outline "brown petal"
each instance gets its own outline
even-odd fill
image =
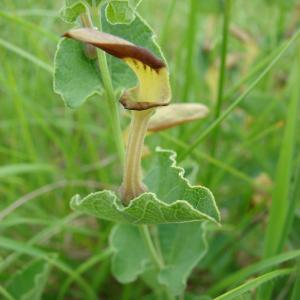
[[[148,130],[149,131],[155,132],[170,128],[185,123],[204,118],[208,113],[208,109],[205,105],[196,103],[182,103],[180,104],[172,104],[168,106],[158,108],[154,115],[151,118],[149,123]]]
[[[114,56],[123,60],[135,73],[138,79],[139,83],[137,86],[125,91],[121,98],[121,102],[126,109],[135,110],[145,110],[154,107],[166,105],[170,102],[171,96],[171,90],[169,80],[169,75],[168,70],[164,62],[145,48],[135,45],[128,41],[116,36],[98,31],[90,28],[82,28],[72,30],[64,34],[65,37],[71,38],[99,48]]]
[[[138,46],[126,40],[119,37],[90,28],[81,28],[75,29],[69,31],[64,34],[65,37],[74,39],[82,42],[87,43],[99,48],[112,55],[121,59],[126,58],[131,58],[140,61],[144,64],[149,66],[153,69],[157,70],[166,66],[164,62],[159,58],[152,54],[150,51],[143,47]]]

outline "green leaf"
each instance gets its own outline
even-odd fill
[[[187,280],[193,269],[205,254],[207,250],[207,243],[205,237],[205,223],[201,224],[193,222],[187,224],[161,225],[159,227],[159,237],[162,251],[166,265],[166,267],[159,273],[159,282],[167,286],[170,291],[175,295],[180,295],[185,289]]]
[[[77,19],[81,14],[86,12],[88,10],[88,6],[92,6],[94,1],[96,6],[99,6],[100,4],[103,0],[94,0],[96,1],[90,0],[65,0],[65,4],[63,8],[60,11],[60,16],[65,22],[70,23],[75,23]]]
[[[135,14],[134,10],[130,7],[127,1],[112,1],[107,5],[106,10],[106,16],[108,21],[113,24],[127,24],[131,23],[134,19],[135,18]]]
[[[135,18],[136,14],[136,10],[138,6],[141,1],[135,0],[111,0],[106,7],[105,13],[108,21],[113,24],[130,24]]]
[[[192,223],[159,225],[157,229],[158,238],[161,248],[162,255],[165,264],[161,271],[157,273],[157,282],[165,286],[174,295],[181,295],[185,288],[187,279],[193,269],[203,256],[207,250],[207,246],[205,238],[205,223],[191,222]],[[116,279],[122,283],[128,283],[133,281],[143,274],[154,269],[155,267],[152,262],[150,255],[138,227],[133,225],[118,224],[113,229],[110,239],[111,246],[114,252],[112,260],[112,271]]]
[[[87,9],[87,4],[82,0],[66,0],[65,2],[65,6],[61,9],[60,14],[60,16],[65,22],[70,23],[74,23],[80,15],[80,14],[84,13]]]
[[[68,39],[62,39],[58,46],[55,59],[54,89],[56,93],[60,94],[67,106],[71,108],[76,108],[82,104],[88,98],[96,93],[102,93],[102,85],[99,79],[99,72],[97,68],[96,61],[88,58],[86,56],[83,49],[83,45],[75,41]]]
[[[132,225],[124,224],[119,224],[114,226],[111,232],[110,239],[110,245],[113,250],[114,254],[112,260],[112,272],[118,281],[124,283],[128,283],[136,280],[138,276],[145,272],[146,269],[150,267],[151,260],[147,254],[147,248],[143,240],[139,231],[138,227]]]
[[[47,281],[48,275],[49,275],[50,267],[48,263],[41,259],[37,259],[32,262],[27,266],[23,269],[14,274],[9,283],[7,287],[7,291],[17,300],[37,300],[41,299],[42,294]]]
[[[74,108],[78,107],[82,104],[95,93],[102,94],[103,90],[101,75],[98,69],[96,60],[92,60],[87,57],[84,52],[84,45],[79,42],[70,40],[62,39],[59,43],[57,49],[54,62],[55,71],[54,74],[54,89],[56,93],[60,94],[67,106]],[[123,24],[113,25],[106,20],[104,15],[102,21],[103,31],[123,38],[137,45],[145,47],[159,57],[163,57],[161,51],[153,38],[153,33],[151,29],[141,17],[137,16],[131,24],[127,25]],[[137,83],[136,77],[129,67],[121,60],[108,55],[107,60],[112,79],[114,90],[118,92],[134,87]]]
[[[145,182],[151,192],[144,193],[132,200],[126,208],[116,194],[112,191],[106,190],[93,193],[81,199],[79,195],[75,195],[71,201],[71,207],[82,212],[104,219],[116,222],[136,224],[157,224],[176,223],[209,220],[215,222],[220,222],[219,212],[212,193],[206,188],[202,186],[191,186],[187,179],[183,178],[184,170],[176,165],[176,153],[168,150],[157,149],[156,154],[156,162],[152,163],[153,167],[145,178]]]

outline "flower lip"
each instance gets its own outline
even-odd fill
[[[154,55],[147,49],[143,47],[134,44],[121,38],[90,28],[81,28],[70,30],[62,35],[67,38],[71,38],[85,43],[90,44],[101,49],[110,54],[121,59],[127,58],[131,58],[139,61],[155,70],[158,70],[162,68],[166,67],[166,64],[160,59]]]
[[[147,49],[136,45],[122,38],[90,28],[79,28],[68,31],[64,35],[65,38],[71,38],[92,46],[97,47],[114,56],[124,61],[135,74],[138,80],[138,83],[135,87],[125,90],[122,95],[120,101],[126,109],[133,110],[145,110],[156,107],[168,105],[171,98],[171,90],[169,80],[169,74],[168,69],[164,61]]]
[[[176,103],[168,106],[159,108],[152,116],[149,123],[148,131],[155,132],[161,131],[170,128],[186,123],[193,121],[199,120],[206,117],[209,111],[205,105],[198,103]]]

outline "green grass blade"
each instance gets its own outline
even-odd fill
[[[181,96],[182,101],[187,102],[191,91],[191,86],[193,85],[194,77],[194,72],[195,68],[194,67],[195,49],[195,45],[197,45],[197,35],[198,11],[199,7],[198,4],[198,0],[189,0],[189,15],[187,19],[188,21],[188,25],[186,31],[186,53],[185,58],[184,83]]]
[[[299,300],[300,298],[300,261],[299,259],[297,271],[297,276],[295,281],[293,290],[291,298],[291,300]]]
[[[15,176],[21,174],[27,173],[46,172],[52,172],[55,170],[52,166],[44,164],[28,164],[24,163],[22,164],[15,164],[11,165],[3,166],[0,167],[0,178],[6,178],[10,176]]]
[[[289,202],[288,203],[289,194],[293,163],[293,158],[298,117],[299,97],[300,95],[298,79],[297,75],[298,71],[296,68],[300,66],[296,64],[293,90],[292,96],[287,115],[287,122],[283,138],[278,161],[275,182],[273,193],[271,209],[270,210],[270,217],[266,233],[264,252],[264,257],[269,257],[281,251],[280,247],[280,243],[285,226]]]
[[[44,259],[52,265],[56,267],[73,278],[82,288],[85,292],[88,299],[94,300],[98,299],[94,292],[86,281],[82,279],[79,275],[75,274],[71,267],[70,267],[64,262],[58,259],[50,257],[49,254],[38,248],[28,245],[22,243],[5,237],[0,237],[0,247],[21,253],[26,254],[33,257],[40,258]]]
[[[76,218],[81,215],[78,213],[72,213],[63,218],[58,220],[53,224],[50,225],[46,228],[35,235],[28,241],[27,241],[26,245],[31,246],[50,238],[61,231],[65,226]],[[21,251],[19,252],[15,252],[9,255],[4,259],[0,262],[0,273],[4,272],[4,270],[8,268],[11,264],[19,258],[22,253]]]
[[[7,290],[0,285],[0,296],[1,294],[4,298],[2,299],[12,300],[16,300]]]
[[[13,13],[18,16],[23,16],[30,17],[34,16],[39,17],[58,18],[59,18],[59,15],[57,11],[55,10],[45,9],[33,8],[30,8],[26,9],[17,9],[12,11],[5,11],[8,13]]]
[[[30,53],[15,45],[14,45],[11,43],[0,38],[0,46],[1,46],[10,51],[16,54],[29,61],[35,65],[41,68],[51,74],[53,73],[53,69],[52,66],[36,57]]]
[[[26,20],[21,17],[19,17],[12,13],[1,10],[0,11],[0,17],[1,17],[16,24],[20,25],[20,28],[24,28],[29,30],[30,31],[35,32],[41,34],[44,38],[44,36],[48,38],[52,41],[54,42],[58,42],[59,41],[59,37],[51,32],[42,27],[37,24],[35,24]]]
[[[163,48],[164,48],[167,40],[167,35],[169,28],[170,23],[176,7],[177,0],[171,0],[171,2],[168,7],[167,12],[165,15],[166,16],[161,30],[159,41],[160,46]]]
[[[196,157],[200,160],[205,160],[207,161],[216,167],[217,167],[237,178],[251,185],[254,185],[255,183],[251,177],[239,170],[227,164],[223,161],[216,159],[209,155],[205,153],[195,150],[193,154]],[[188,148],[188,145],[180,140],[166,133],[161,132],[160,135],[164,138],[169,141],[173,144],[185,150]]]
[[[279,243],[279,249],[282,249],[287,239],[293,224],[295,214],[297,207],[297,203],[300,198],[300,157],[299,155],[297,166],[295,172],[294,178],[295,178],[293,190],[290,197],[290,201],[286,218],[286,220],[281,239]]]
[[[214,295],[229,287],[238,283],[255,274],[266,270],[267,269],[277,266],[282,263],[300,256],[300,250],[291,251],[286,253],[275,256],[271,258],[260,261],[254,264],[240,270],[228,276],[219,282],[214,285],[207,293],[210,295]]]
[[[218,82],[218,87],[217,96],[214,114],[214,120],[218,119],[220,116],[222,108],[222,104],[224,99],[224,91],[227,73],[226,66],[228,47],[229,30],[230,24],[231,14],[232,0],[226,0],[224,4],[223,30],[222,37],[222,43],[220,57],[219,77]],[[218,145],[219,131],[219,127],[216,127],[212,134],[211,139],[211,155],[213,159],[216,155],[216,150]],[[208,175],[210,181],[212,174],[214,174],[214,169],[212,166],[209,170]]]
[[[221,59],[220,67],[219,71],[218,90],[217,98],[214,115],[215,119],[217,119],[220,115],[222,106],[224,90],[226,77],[226,66],[228,43],[229,31],[231,12],[232,0],[226,0],[225,3],[225,7],[223,21],[223,27],[221,53],[220,57]]]
[[[267,65],[271,63],[274,58],[280,53],[285,46],[285,42],[280,45],[280,46],[276,48],[265,57],[260,60],[246,75],[242,77],[231,87],[230,87],[228,91],[227,90],[224,97],[225,99],[223,100],[230,100],[241,87],[252,78],[258,74],[258,72],[262,71]]]
[[[203,132],[192,144],[184,153],[179,156],[178,161],[180,162],[192,152],[209,134],[227,118],[230,114],[244,99],[261,81],[268,73],[274,66],[283,55],[295,41],[296,41],[300,34],[300,30],[298,30],[286,44],[278,54],[271,62],[262,72],[249,86],[226,110],[221,114],[219,118],[209,125]]]
[[[298,112],[300,91],[298,81],[298,71],[300,64],[296,62],[293,75],[295,75],[293,83],[292,96],[289,106],[287,116],[287,122],[283,137],[277,166],[275,182],[272,197],[272,202],[269,214],[269,222],[267,226],[265,238],[263,258],[269,257],[278,253],[282,250],[284,242],[288,233],[286,229],[289,222],[288,218],[289,206],[289,197],[293,167],[293,160],[298,116]],[[266,286],[261,289],[259,294],[261,299],[266,300],[270,298],[272,293],[272,286]]]
[[[85,272],[95,265],[104,260],[109,258],[112,253],[112,249],[106,249],[97,254],[92,256],[78,267],[74,272],[74,274],[78,275],[78,276]],[[58,293],[57,300],[61,300],[65,299],[65,295],[69,287],[75,279],[71,277],[68,277],[61,285],[61,287]]]
[[[278,270],[267,273],[249,281],[236,288],[233,289],[213,299],[216,300],[227,300],[236,299],[246,293],[256,288],[269,281],[279,277],[281,276],[285,276],[289,274],[294,270],[292,269],[280,269],[282,270]]]

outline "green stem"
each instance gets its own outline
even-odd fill
[[[223,35],[221,50],[221,59],[219,73],[218,89],[217,100],[215,110],[214,119],[216,119],[220,116],[223,99],[225,81],[226,77],[226,61],[227,57],[228,41],[229,32],[231,5],[231,0],[226,0],[225,3],[225,7],[223,23],[223,32],[222,37]]]
[[[143,238],[148,250],[153,262],[155,265],[158,271],[161,271],[164,267],[164,262],[162,258],[160,257],[159,252],[155,247],[155,246],[152,240],[148,225],[140,225],[139,228],[141,234]],[[175,298],[168,290],[165,286],[163,286],[165,294],[168,300],[175,300]]]
[[[98,63],[101,74],[102,80],[106,95],[110,112],[111,124],[112,129],[114,138],[118,153],[119,159],[122,165],[124,164],[124,160],[125,154],[123,140],[122,135],[122,131],[120,122],[119,109],[118,102],[115,95],[111,78],[107,62],[106,55],[102,50],[97,49],[97,53]],[[102,27],[101,20],[100,10],[95,4],[92,8],[92,12],[91,16],[98,29],[101,31]]]
[[[146,225],[140,225],[139,227],[141,234],[148,249],[150,255],[152,259],[158,270],[162,270],[163,266],[164,268],[164,263],[158,254],[158,253],[151,238],[150,232],[148,226]]]
[[[216,103],[214,115],[214,121],[220,117],[224,95],[224,89],[226,77],[226,64],[228,45],[229,28],[230,24],[231,8],[232,5],[231,0],[225,0],[225,8],[223,22],[223,35],[221,50],[221,57],[219,73],[218,90]],[[217,127],[212,136],[211,145],[211,157],[215,157],[219,134],[219,128]],[[212,168],[210,168],[210,175],[214,173]]]
[[[191,89],[192,84],[193,86],[193,79],[194,61],[194,57],[196,41],[198,27],[197,29],[198,0],[190,0],[190,6],[188,19],[189,21],[186,34],[187,38],[187,50],[185,60],[185,80],[181,97],[182,97],[182,101],[187,102]]]

